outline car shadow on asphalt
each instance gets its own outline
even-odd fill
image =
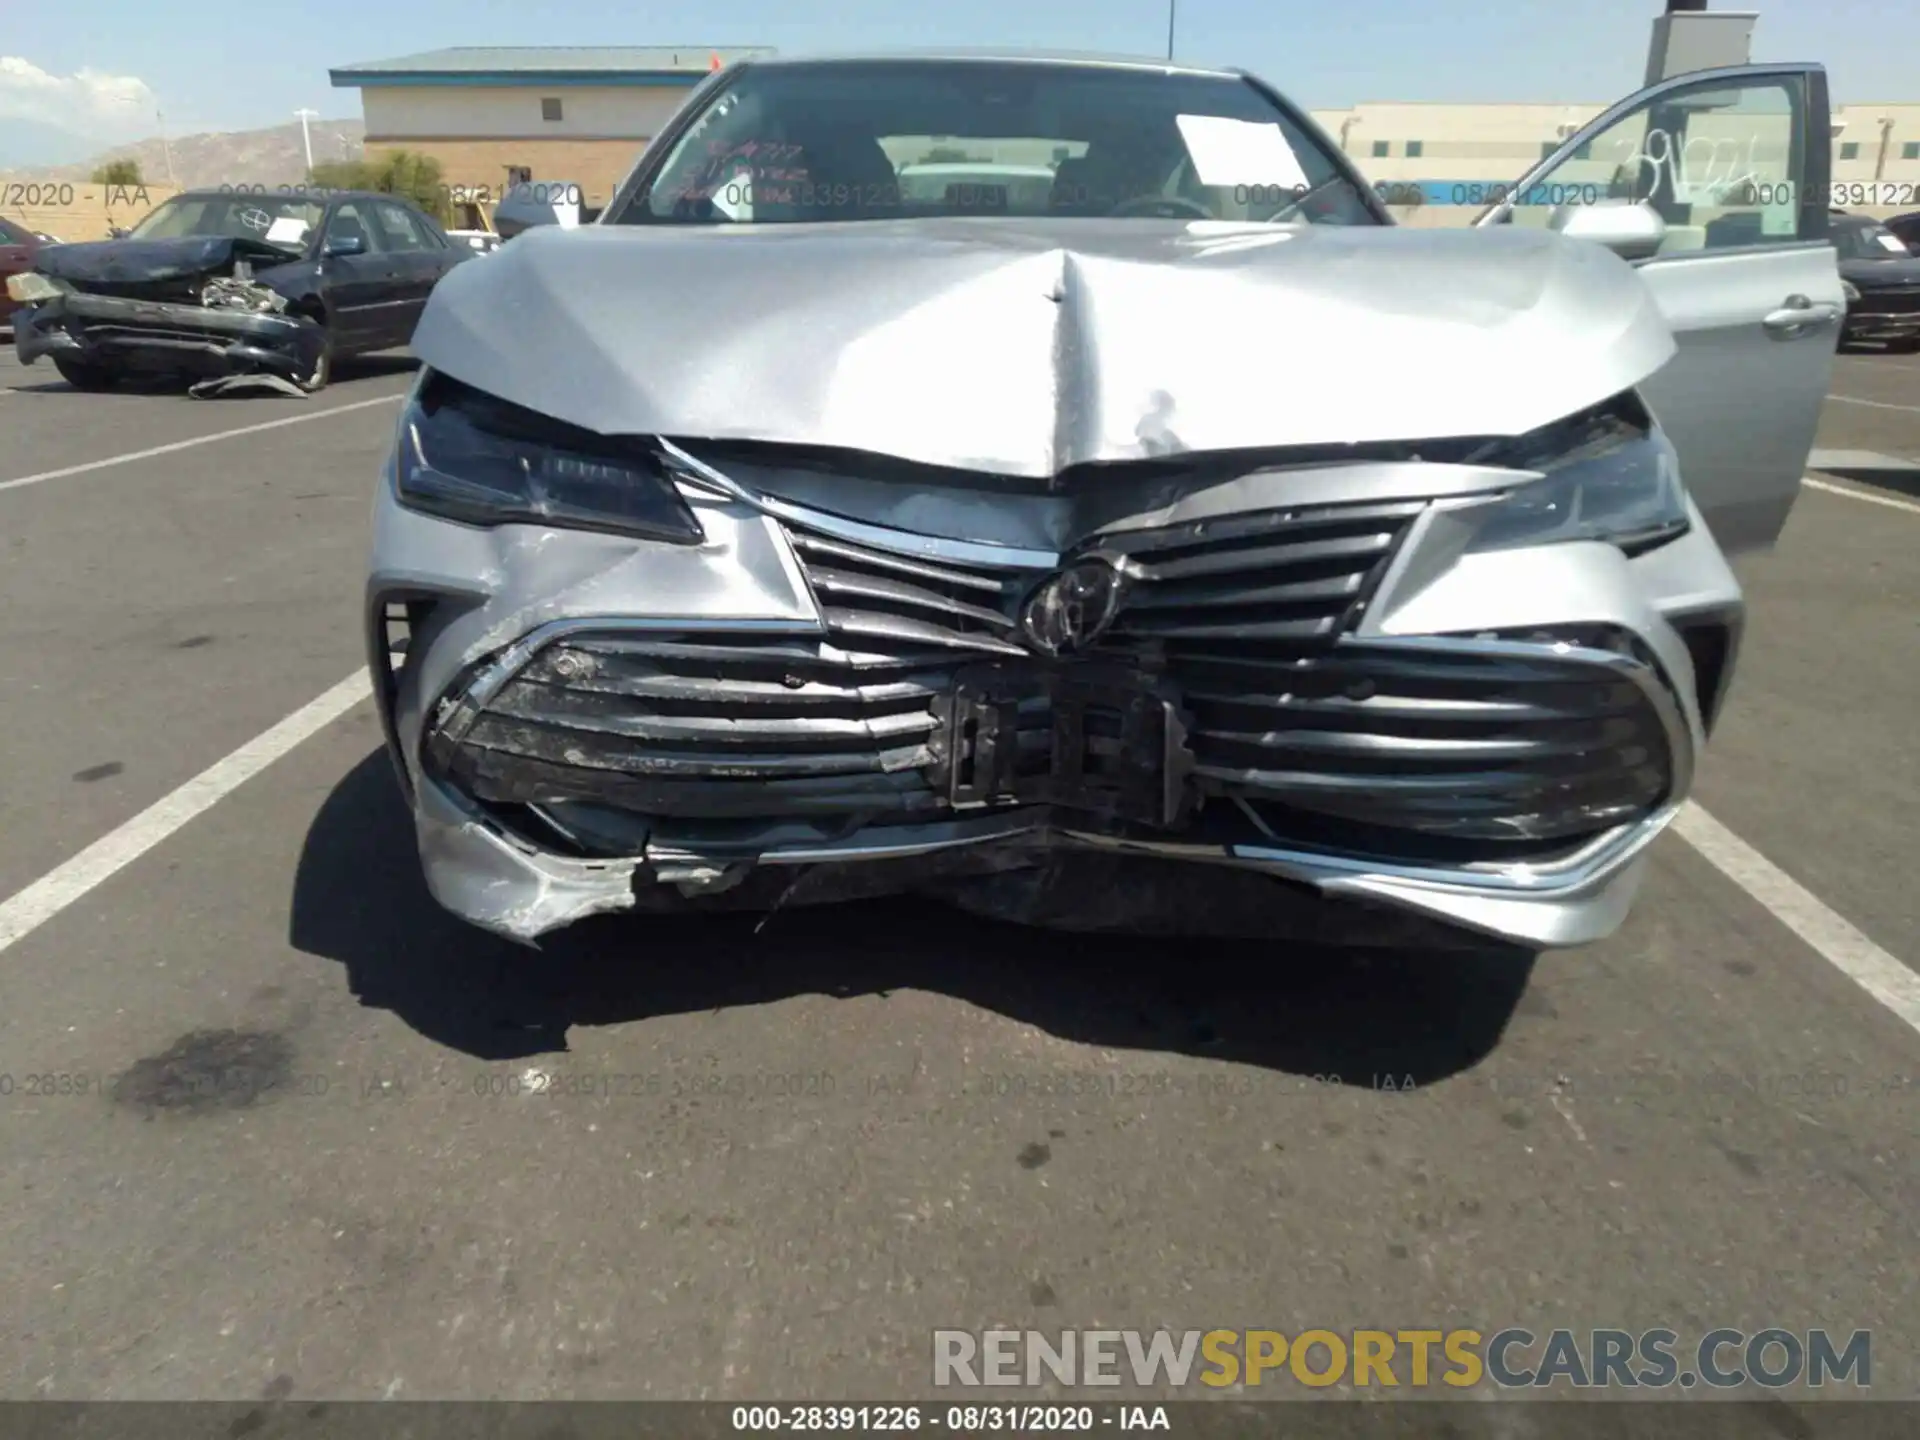
[[[756,914],[598,916],[542,938],[540,949],[524,948],[458,921],[430,898],[416,854],[412,825],[384,751],[376,751],[355,767],[328,796],[309,829],[295,879],[289,938],[296,949],[343,964],[349,989],[365,1005],[385,1009],[434,1042],[478,1058],[501,1061],[566,1050],[570,1027],[628,1024],[657,1016],[765,1004],[804,993],[851,997],[914,989],[949,995],[1067,1039],[1104,1048],[1189,1054],[1370,1087],[1384,1075],[1423,1086],[1473,1066],[1492,1050],[1525,992],[1535,956],[1491,943],[1444,952],[1062,934],[985,920],[918,898],[781,909],[756,935]]]

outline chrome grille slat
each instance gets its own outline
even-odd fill
[[[958,615],[977,622],[996,632],[1012,631],[1015,622],[1011,616],[883,576],[864,575],[816,566],[807,571],[815,592],[824,600],[840,601],[843,596],[855,601],[876,601],[939,615]]]
[[[1179,558],[1160,560],[1139,560],[1140,550],[1129,555],[1143,580],[1160,583],[1248,571],[1271,573],[1331,561],[1373,560],[1392,548],[1398,536],[1398,531],[1384,531],[1335,539],[1221,548]],[[1195,548],[1190,543],[1182,548]]]
[[[621,696],[663,704],[707,706],[725,702],[799,710],[823,710],[896,701],[926,701],[939,692],[927,682],[902,681],[864,685],[835,685],[809,679],[796,687],[777,681],[696,677],[657,673],[634,676],[597,675],[568,680],[551,677],[527,676],[528,684],[547,684],[579,692]]]
[[[1349,601],[1361,592],[1366,576],[1348,572],[1339,576],[1277,585],[1189,587],[1165,585],[1151,586],[1129,601],[1127,608],[1130,612],[1192,607],[1199,608],[1276,603],[1302,604],[1319,601]]]
[[[530,697],[534,687],[517,687],[493,703],[492,713],[556,729],[575,729],[646,741],[704,743],[729,746],[772,745],[799,740],[822,744],[929,733],[937,722],[923,702],[917,710],[876,714],[857,719],[813,714],[736,716],[608,713],[601,695],[579,696],[560,691],[542,699]]]
[[[1394,532],[1420,513],[1429,502],[1416,500],[1381,505],[1332,506],[1300,511],[1270,511],[1221,516],[1167,526],[1112,532],[1101,537],[1101,549],[1131,554],[1144,550],[1162,551],[1195,546],[1208,547],[1222,542],[1271,535],[1279,524],[1297,537],[1309,537],[1319,529],[1364,527]]]
[[[795,547],[807,556],[820,556],[933,581],[978,589],[996,595],[1003,590],[1003,581],[992,575],[972,572],[955,567],[945,567],[794,530],[790,537]]]
[[[1306,641],[1328,638],[1337,632],[1342,619],[1338,614],[1286,619],[1251,619],[1240,621],[1187,621],[1171,616],[1144,616],[1125,611],[1110,633],[1110,639],[1121,640],[1131,636],[1165,637],[1275,639]]]
[[[1189,731],[1194,737],[1229,747],[1243,747],[1270,753],[1333,756],[1402,756],[1425,760],[1461,757],[1481,760],[1558,758],[1586,754],[1595,747],[1592,738],[1424,736],[1330,730],[1269,731],[1262,733],[1236,732],[1196,726]]]
[[[1548,704],[1532,701],[1405,696],[1375,696],[1371,697],[1235,694],[1198,686],[1187,691],[1188,702],[1212,708],[1296,712],[1346,718],[1357,724],[1380,725],[1398,722],[1499,719],[1514,722],[1569,720],[1630,708],[1638,696],[1631,686],[1620,687],[1628,693],[1614,706],[1583,708],[1571,703]]]
[[[1023,647],[989,634],[953,631],[930,621],[873,611],[828,607],[823,613],[830,629],[866,638],[944,646],[954,650],[981,650],[1019,656],[1029,654]]]
[[[868,745],[853,751],[843,749],[746,755],[693,754],[615,746],[615,737],[516,721],[504,716],[483,716],[470,733],[466,742],[478,748],[581,768],[691,779],[756,781],[787,776],[851,774],[912,769],[930,762],[931,753],[923,744],[884,750]],[[554,760],[556,734],[560,737],[558,761]]]

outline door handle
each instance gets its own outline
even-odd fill
[[[1842,313],[1840,307],[1829,305],[1816,305],[1805,295],[1796,294],[1787,297],[1782,307],[1767,314],[1762,321],[1764,329],[1783,338],[1794,338],[1813,333],[1838,321]]]

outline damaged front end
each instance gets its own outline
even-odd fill
[[[288,263],[285,252],[228,241],[189,259],[144,266],[88,264],[52,250],[42,257],[41,269],[8,279],[9,294],[23,306],[14,317],[15,349],[23,364],[47,356],[102,373],[140,372],[182,374],[217,382],[230,377],[271,377],[297,385],[316,373],[326,336],[316,312],[297,310],[284,294],[255,277],[255,262]]]
[[[1038,483],[781,446],[596,439],[427,372],[410,408],[377,510],[367,635],[387,738],[413,806],[429,887],[456,914],[522,943],[595,912],[699,906],[757,909],[911,891],[1010,920],[1076,930],[1458,943],[1475,932],[1533,945],[1583,944],[1615,929],[1633,900],[1645,849],[1684,798],[1738,638],[1739,590],[1701,526],[1682,520],[1639,549],[1597,542],[1482,546],[1538,471],[1527,449],[1469,441],[1199,456],[1089,467]],[[1661,444],[1630,393],[1557,426],[1551,442]]]

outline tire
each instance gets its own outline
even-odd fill
[[[314,393],[324,389],[330,382],[334,358],[334,347],[331,333],[323,333],[323,342],[313,370],[309,376],[294,382],[305,392]]]
[[[52,357],[55,368],[66,382],[77,390],[96,392],[110,390],[117,386],[120,378],[116,373],[67,356],[57,355]]]

